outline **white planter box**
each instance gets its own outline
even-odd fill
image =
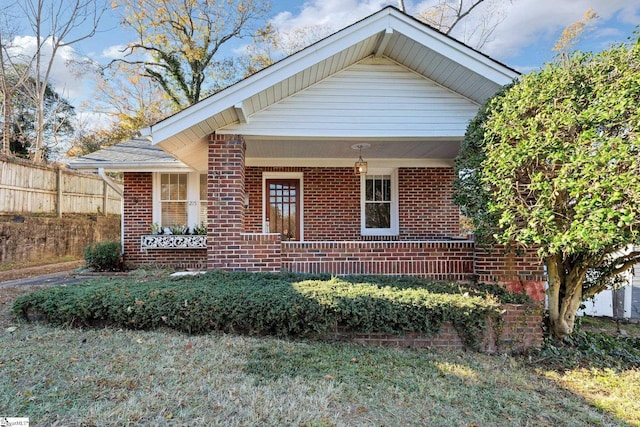
[[[205,235],[166,235],[145,235],[141,237],[141,248],[146,249],[202,249],[206,248],[207,236]]]

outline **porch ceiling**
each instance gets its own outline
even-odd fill
[[[272,139],[248,136],[246,140],[246,165],[275,166],[297,165],[302,166],[351,166],[361,153],[357,150],[353,150],[352,145],[362,142],[369,143],[370,147],[362,150],[362,155],[365,160],[379,167],[385,165],[389,166],[390,161],[403,165],[449,165],[458,153],[460,145],[459,140],[451,139],[447,140],[439,139],[426,140],[422,139],[409,140],[383,139],[281,139]]]
[[[452,166],[460,147],[460,140],[455,138],[441,139],[394,139],[390,138],[368,139],[321,139],[277,138],[243,135],[246,143],[246,166],[343,167],[352,167],[360,152],[351,146],[363,142],[370,144],[369,148],[362,150],[362,156],[372,168],[395,167],[441,167]],[[206,171],[207,165],[206,144],[201,144],[199,150],[192,151],[189,155],[190,165],[198,171]]]

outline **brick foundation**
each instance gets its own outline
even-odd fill
[[[478,350],[485,353],[515,353],[532,348],[538,348],[543,344],[542,317],[542,306],[538,304],[519,305],[515,304],[503,304],[504,313],[501,324],[496,325],[489,319],[487,328],[479,346]],[[376,345],[406,347],[430,348],[448,350],[460,350],[466,347],[456,330],[450,323],[443,323],[437,335],[427,337],[417,333],[408,333],[401,335],[395,335],[384,333],[356,333],[348,332],[341,328],[330,338],[335,339],[349,341],[365,345]]]
[[[503,285],[510,291],[527,294],[533,301],[540,302],[545,300],[546,283],[542,264],[536,254],[536,249],[507,250],[503,247],[489,248],[476,247],[475,254],[475,264],[474,268],[477,282],[498,283]]]

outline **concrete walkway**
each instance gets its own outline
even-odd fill
[[[84,266],[84,261],[72,261],[53,264],[49,264],[9,270],[0,272],[0,288],[9,286],[44,285],[58,285],[78,283],[87,279],[90,275],[84,275],[78,272],[79,267]]]
[[[86,276],[74,274],[74,271],[65,271],[63,272],[59,272],[33,276],[27,277],[1,282],[0,283],[0,288],[4,287],[15,286],[51,285],[62,285],[75,284],[84,281],[91,277],[96,277],[94,276]]]

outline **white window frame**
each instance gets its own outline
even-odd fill
[[[263,233],[269,233],[269,227],[266,220],[267,216],[266,208],[267,200],[267,194],[266,181],[272,179],[298,179],[300,184],[299,191],[299,210],[300,208],[299,217],[299,231],[300,229],[299,243],[304,241],[304,176],[302,172],[263,172],[262,177],[262,215]]]
[[[361,222],[361,236],[399,236],[399,208],[398,173],[397,168],[370,168],[366,176],[360,176],[360,200]],[[375,176],[378,175],[386,175],[390,176],[391,182],[391,228],[366,228],[366,212],[365,208],[366,192],[366,180],[367,176]]]
[[[152,220],[154,224],[158,224],[166,229],[170,224],[161,224],[161,175],[166,174],[187,174],[187,226],[192,231],[197,226],[204,222],[206,223],[206,218],[200,218],[200,173],[196,172],[156,172],[152,174],[153,197],[153,209]]]

